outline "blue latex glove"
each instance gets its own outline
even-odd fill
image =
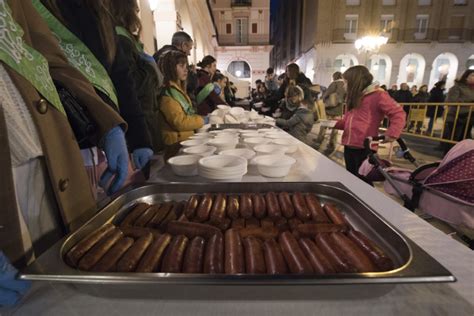
[[[133,151],[132,156],[134,164],[138,169],[142,169],[149,161],[153,155],[153,151],[149,148],[138,148]]]
[[[12,306],[17,303],[22,296],[26,293],[31,286],[31,282],[15,279],[18,272],[10,263],[8,259],[1,250],[0,252],[0,306]]]
[[[129,157],[123,130],[118,126],[111,129],[104,138],[104,150],[108,163],[108,168],[104,171],[98,184],[104,189],[114,175],[115,177],[108,189],[106,193],[110,195],[119,190],[126,180],[128,169]]]
[[[209,124],[209,117],[207,116],[202,116],[202,117],[204,121],[204,125]]]

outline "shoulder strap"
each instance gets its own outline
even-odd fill
[[[196,97],[197,104],[200,104],[212,93],[210,92],[214,91],[214,85],[215,84],[209,83],[203,87]]]
[[[120,35],[125,37],[129,39],[134,45],[138,52],[142,53],[144,52],[143,45],[143,44],[136,40],[130,33],[130,32],[123,27],[121,26],[116,26],[115,29],[117,35]]]

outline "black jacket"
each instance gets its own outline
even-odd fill
[[[408,90],[398,90],[395,94],[395,95],[394,99],[399,103],[409,103],[413,102],[413,98],[412,93]]]
[[[126,135],[128,145],[130,152],[135,149],[144,147],[151,148],[151,141],[147,129],[144,115],[137,96],[134,81],[129,69],[130,52],[126,52],[117,39],[117,50],[113,63],[107,62],[106,52],[101,39],[97,19],[94,15],[83,2],[82,0],[57,0],[57,4],[66,23],[68,28],[87,46],[107,71],[117,91],[117,97],[119,102],[120,114],[128,124],[128,129]],[[98,93],[110,105],[111,101],[101,93]],[[115,35],[115,30],[110,31]]]

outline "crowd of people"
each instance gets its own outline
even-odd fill
[[[136,0],[110,1],[96,0],[0,0],[0,10],[3,20],[0,56],[0,164],[12,168],[0,168],[2,188],[0,200],[5,210],[0,218],[0,275],[10,278],[0,286],[0,305],[15,302],[27,284],[14,280],[15,270],[10,262],[18,267],[27,265],[66,233],[77,228],[96,211],[97,195],[96,180],[109,196],[120,190],[132,171],[145,167],[154,155],[161,153],[166,157],[176,154],[180,143],[209,121],[208,115],[223,103],[235,107],[237,87],[217,68],[217,60],[212,56],[206,56],[196,65],[190,65],[188,58],[195,43],[186,32],[175,32],[170,43],[151,56],[146,53],[140,40],[141,25]],[[379,87],[366,67],[355,66],[342,73],[335,73],[331,84],[321,96],[329,118],[338,120],[330,140],[333,151],[338,129],[343,130],[342,141],[347,169],[356,175],[365,155],[362,143],[366,136],[376,135],[382,119],[389,118],[390,124],[385,134],[387,142],[399,138],[407,116],[397,102],[442,102],[444,83],[440,82],[428,93],[425,85],[414,95],[405,83],[400,90],[386,92]],[[251,106],[259,112],[276,118],[276,124],[303,142],[308,142],[308,136],[318,118],[314,105],[319,93],[296,64],[287,65],[285,73],[277,76],[272,68],[268,68],[265,81],[257,81],[251,96]],[[448,102],[473,102],[474,76],[471,70],[462,76],[448,94]],[[105,166],[99,178],[94,171],[103,151]],[[322,129],[314,146],[318,148],[326,131]],[[467,121],[468,114],[463,111],[458,115]]]

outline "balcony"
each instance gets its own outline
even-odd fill
[[[241,7],[252,6],[252,1],[250,0],[232,0],[231,3],[231,7]]]

